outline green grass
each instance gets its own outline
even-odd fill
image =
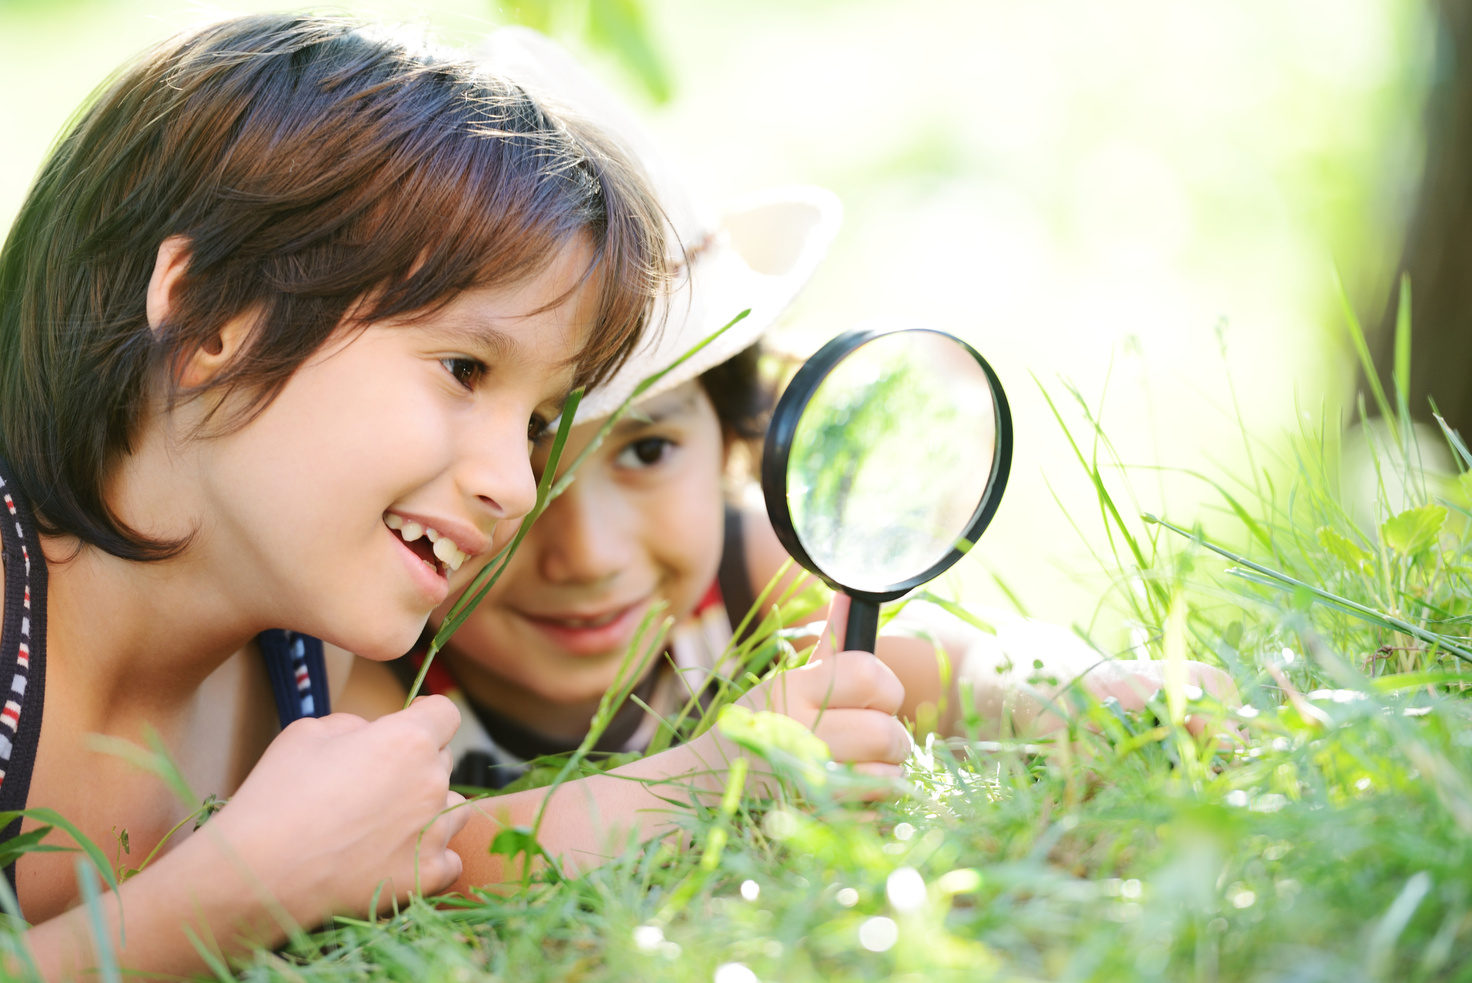
[[[893,799],[869,806],[842,802],[843,774],[791,740],[771,757],[789,779],[787,796],[775,804],[728,795],[722,804],[681,807],[688,842],[643,844],[581,879],[538,878],[510,895],[409,905],[391,919],[347,920],[236,967],[244,980],[673,980],[706,983],[853,980],[1472,980],[1472,707],[1464,697],[1472,573],[1472,479],[1423,474],[1417,432],[1405,425],[1404,402],[1378,395],[1391,422],[1375,460],[1377,491],[1372,502],[1351,504],[1339,491],[1337,432],[1302,431],[1279,453],[1251,444],[1252,472],[1234,484],[1218,480],[1220,508],[1212,515],[1146,521],[1129,499],[1125,471],[1083,400],[1053,405],[1098,493],[1098,520],[1104,524],[1115,588],[1105,600],[1135,622],[1144,654],[1163,659],[1191,657],[1227,667],[1246,705],[1230,711],[1172,686],[1134,714],[1071,689],[1062,698],[1074,715],[1067,740],[1038,743],[960,739],[928,742]],[[731,659],[732,692],[792,657],[777,617]],[[1243,735],[1230,746],[1191,737],[1180,724],[1187,712],[1214,716]],[[548,762],[543,781],[579,772],[591,762]],[[669,734],[710,725],[693,714],[670,722]],[[746,720],[745,742],[761,746],[760,721]],[[1453,458],[1466,470],[1472,460],[1453,438]],[[813,599],[787,598],[789,614]],[[1215,540],[1192,524],[1204,517]]]

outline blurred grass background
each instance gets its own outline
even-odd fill
[[[549,26],[642,109],[668,149],[714,200],[777,183],[806,181],[834,188],[847,204],[846,225],[830,258],[788,319],[777,341],[802,352],[863,318],[919,318],[965,336],[995,364],[1013,403],[1018,440],[1008,497],[957,586],[970,601],[1002,602],[989,570],[1001,574],[1035,616],[1090,625],[1107,583],[1067,516],[1096,544],[1105,537],[1092,492],[1032,377],[1060,395],[1062,377],[1102,408],[1102,420],[1124,461],[1241,477],[1247,465],[1227,379],[1233,382],[1247,432],[1268,436],[1295,427],[1298,414],[1336,416],[1354,380],[1332,282],[1336,268],[1367,322],[1383,311],[1422,157],[1421,108],[1435,54],[1427,9],[1412,0],[1112,0],[846,0],[537,0],[520,6],[472,0],[433,3],[358,2],[320,10],[419,24],[446,41],[467,46],[497,24],[521,20]],[[7,226],[47,148],[69,115],[110,69],[150,42],[203,19],[282,5],[249,0],[222,7],[161,0],[0,0],[0,222]],[[1191,478],[1166,470],[1133,474],[1140,509],[1190,522],[1212,492]],[[1101,644],[1124,644],[1115,614],[1094,626]]]

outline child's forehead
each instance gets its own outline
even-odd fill
[[[683,420],[699,415],[705,401],[704,391],[697,379],[692,379],[666,392],[636,404],[614,429],[619,432],[637,429],[644,426]],[[601,426],[601,421],[595,421],[592,425]]]
[[[466,288],[432,311],[411,320],[414,325],[502,361],[557,361],[560,366],[574,365],[598,318],[597,286],[584,276],[586,249],[569,247],[540,273],[517,282]]]

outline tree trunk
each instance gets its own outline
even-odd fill
[[[1428,98],[1426,122],[1427,142],[1424,170],[1402,254],[1401,269],[1409,273],[1412,290],[1411,320],[1413,341],[1408,402],[1414,419],[1432,421],[1430,400],[1434,400],[1447,422],[1463,434],[1472,435],[1472,5],[1463,0],[1433,0],[1438,31],[1433,79]],[[1371,354],[1387,395],[1393,398],[1394,333],[1399,291],[1393,289],[1378,331],[1369,340]],[[1365,378],[1361,373],[1358,389],[1366,391]]]

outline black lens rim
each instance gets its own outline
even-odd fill
[[[962,346],[980,365],[992,390],[996,429],[996,450],[991,473],[963,539],[974,545],[992,520],[1001,501],[1010,472],[1013,447],[1013,425],[1006,394],[995,371],[974,347],[946,331],[925,327],[851,329],[828,342],[795,373],[775,407],[765,439],[761,467],[761,480],[769,517],[780,542],[796,561],[831,587],[855,598],[881,603],[898,598],[949,569],[968,551],[955,546],[928,569],[879,591],[858,590],[838,582],[822,570],[804,548],[796,531],[787,501],[786,482],[790,454],[799,419],[820,385],[840,362],[864,344],[884,336],[912,331],[942,335]]]

